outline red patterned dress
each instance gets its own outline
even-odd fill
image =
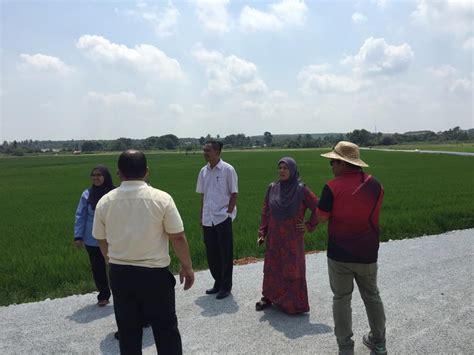
[[[259,236],[265,237],[266,245],[264,264],[264,273],[262,295],[269,300],[280,309],[287,313],[294,313],[309,312],[309,307],[305,271],[304,232],[297,230],[296,226],[304,217],[306,209],[311,210],[311,216],[306,225],[306,229],[311,232],[316,228],[316,211],[319,198],[304,185],[304,197],[295,216],[284,220],[277,220],[271,216],[269,206],[268,193],[264,203],[259,231]]]

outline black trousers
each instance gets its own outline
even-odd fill
[[[97,297],[98,300],[109,300],[111,293],[108,280],[107,273],[106,263],[104,258],[101,252],[99,247],[89,246],[85,245],[89,258],[91,266],[94,281],[99,293]]]
[[[150,268],[124,265],[110,264],[110,276],[114,305],[115,316],[120,336],[119,343],[121,354],[142,354],[142,341],[143,331],[142,326],[146,321],[151,325],[158,354],[182,354],[182,346],[175,309],[175,295],[174,288],[176,284],[175,277],[169,272],[168,268]]]
[[[203,226],[204,241],[205,243],[208,263],[211,274],[215,281],[214,286],[221,291],[230,291],[232,287],[233,257],[233,241],[232,220],[229,216],[223,223],[209,227],[207,226]]]

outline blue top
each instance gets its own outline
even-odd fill
[[[87,188],[82,194],[77,208],[75,216],[74,233],[74,240],[83,240],[84,245],[97,247],[99,246],[97,241],[92,235],[92,231],[94,216],[94,212],[95,212],[87,201],[89,196],[89,191]]]

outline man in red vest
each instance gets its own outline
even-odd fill
[[[349,355],[354,353],[354,345],[352,327],[351,301],[353,289],[353,283],[355,279],[365,306],[371,332],[363,337],[362,342],[376,354],[386,354],[385,339],[385,316],[384,309],[377,285],[377,263],[379,244],[379,215],[384,193],[383,186],[373,177],[363,172],[361,168],[369,166],[361,160],[358,146],[350,142],[341,141],[335,147],[332,152],[320,155],[330,159],[330,164],[335,178],[331,180],[324,186],[318,206],[317,214],[319,223],[329,222],[328,229],[329,234],[327,255],[330,285],[333,293],[333,313],[335,328],[335,333],[339,348],[339,354],[345,354]]]

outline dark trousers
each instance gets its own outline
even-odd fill
[[[98,300],[109,300],[111,293],[108,280],[107,274],[106,263],[104,258],[101,252],[99,247],[89,246],[85,245],[89,257],[94,281],[99,293],[97,297]]]
[[[143,331],[142,326],[146,321],[151,325],[157,350],[160,355],[175,354],[182,354],[182,346],[175,309],[175,295],[174,288],[176,284],[175,277],[169,272],[168,268],[150,268],[124,265],[110,264],[110,276],[114,305],[115,316],[120,336],[119,343],[121,354],[142,354],[142,339]]]
[[[203,226],[204,238],[206,249],[208,263],[211,274],[215,281],[214,287],[222,291],[230,291],[232,287],[233,257],[233,242],[232,219],[229,217],[223,222],[217,225],[211,227]]]

